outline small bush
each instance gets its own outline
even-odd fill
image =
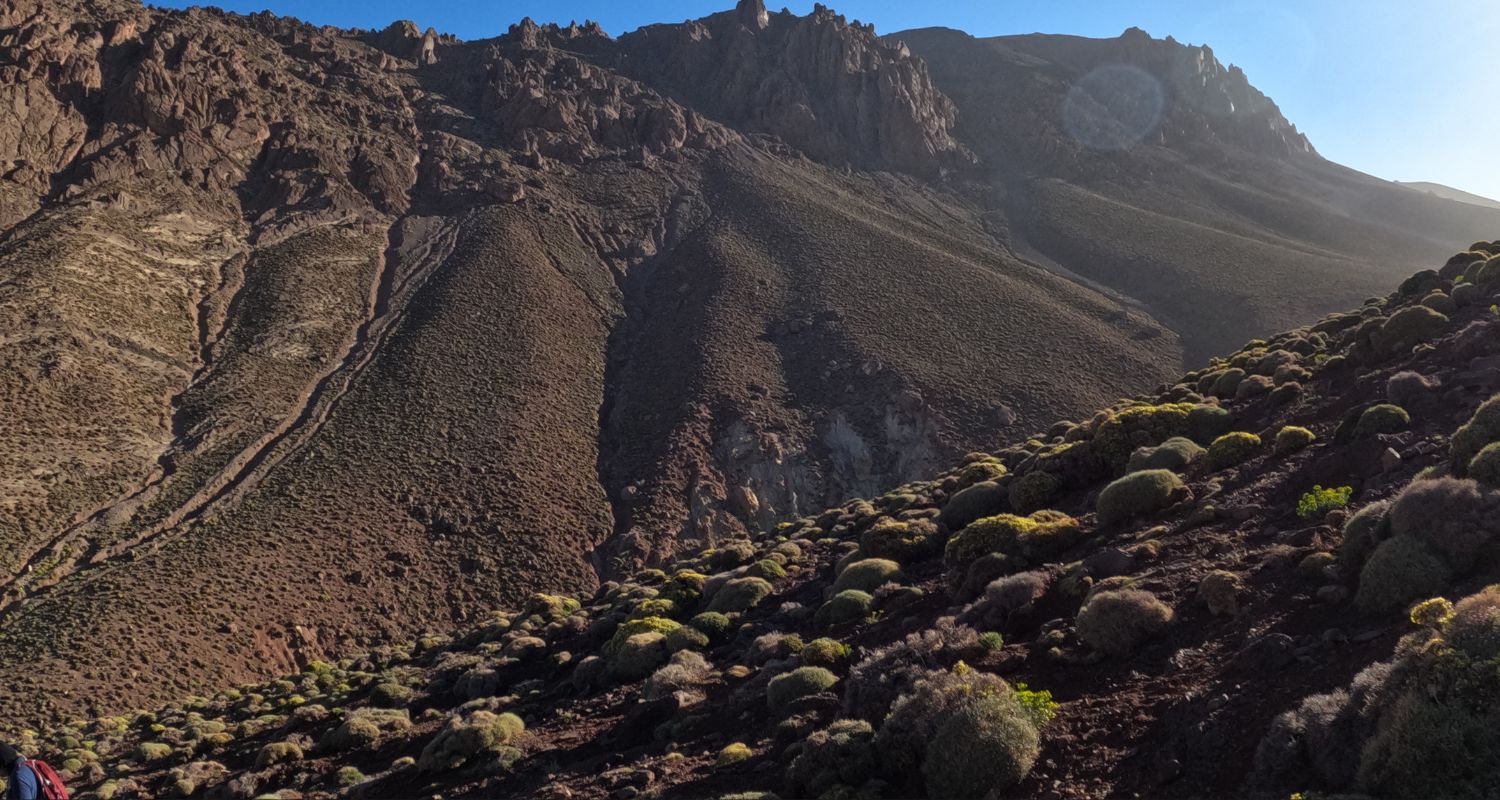
[[[714,766],[721,768],[736,765],[749,760],[753,755],[753,751],[745,744],[741,742],[734,742],[722,748]]]
[[[1449,568],[1419,540],[1408,536],[1393,536],[1376,547],[1361,570],[1358,589],[1354,599],[1356,606],[1367,612],[1389,612],[1421,598],[1438,594],[1446,587],[1451,577]]]
[[[869,593],[888,582],[899,582],[902,577],[901,566],[896,562],[888,559],[868,558],[850,564],[840,572],[832,587],[835,593],[851,589]]]
[[[870,780],[876,774],[877,764],[872,725],[862,720],[842,719],[834,722],[828,727],[813,733],[803,742],[797,755],[788,768],[787,779],[793,797],[826,797],[836,786],[858,787]]]
[[[644,617],[629,620],[619,625],[611,638],[602,648],[605,655],[611,657],[618,653],[624,646],[626,641],[632,636],[643,633],[656,633],[664,635],[680,627],[680,623],[670,619],[658,617]]]
[[[294,742],[271,742],[263,747],[258,752],[255,763],[257,768],[263,768],[277,764],[290,762],[301,761],[304,757],[302,749]]]
[[[647,632],[633,635],[627,638],[609,659],[609,668],[613,674],[623,680],[631,681],[646,677],[667,659],[666,636],[655,632]]]
[[[746,654],[751,663],[761,665],[773,660],[786,659],[799,653],[805,644],[799,635],[773,631],[757,637],[753,640]]]
[[[1012,509],[1019,514],[1026,514],[1047,507],[1053,503],[1061,492],[1063,481],[1050,472],[1032,471],[1011,482],[1008,494],[1009,503]]]
[[[769,582],[785,578],[788,574],[782,565],[771,559],[762,559],[749,565],[744,574],[748,576],[761,578]]]
[[[1039,737],[1037,729],[1023,708],[1011,696],[981,696],[967,699],[936,730],[923,767],[928,796],[936,798],[987,798],[1016,784],[1028,775],[1039,753]]]
[[[1417,407],[1430,397],[1435,383],[1419,373],[1407,370],[1395,373],[1386,382],[1386,397],[1395,405],[1401,407]]]
[[[1221,470],[1234,466],[1252,457],[1261,446],[1260,436],[1246,432],[1232,432],[1216,438],[1208,448],[1207,461],[1212,469]]]
[[[137,747],[135,757],[139,762],[151,762],[166,759],[173,753],[170,745],[158,742],[143,742]]]
[[[1383,501],[1364,506],[1344,523],[1342,540],[1338,549],[1338,558],[1345,570],[1356,573],[1361,569],[1375,547],[1390,535],[1389,501]]]
[[[849,646],[831,638],[821,637],[808,642],[802,649],[800,655],[804,665],[830,667],[848,660],[851,650]]]
[[[781,711],[800,698],[831,690],[838,682],[838,678],[826,668],[810,666],[804,666],[773,677],[767,685],[766,694],[768,705],[772,711]]]
[[[1469,421],[1453,433],[1450,442],[1450,467],[1454,474],[1460,477],[1466,476],[1468,467],[1476,455],[1486,446],[1500,440],[1500,395],[1496,395],[1480,405]]]
[[[1500,658],[1500,586],[1492,586],[1462,600],[1454,606],[1444,628],[1445,637],[1448,643],[1472,659],[1487,661]]]
[[[1481,551],[1500,537],[1500,495],[1484,490],[1474,481],[1448,478],[1415,481],[1408,485],[1392,503],[1390,514],[1392,534],[1399,536],[1408,536],[1423,541],[1451,567],[1462,574],[1474,566]]]
[[[692,689],[706,682],[713,674],[712,665],[699,653],[685,650],[675,653],[667,664],[659,668],[646,679],[642,694],[649,700],[659,699],[675,692]]]
[[[1371,438],[1380,434],[1392,434],[1406,430],[1410,423],[1410,416],[1405,410],[1398,406],[1390,404],[1378,404],[1367,409],[1361,414],[1354,430],[1354,439]]]
[[[1447,316],[1428,307],[1418,305],[1402,309],[1393,314],[1382,324],[1375,337],[1378,349],[1390,356],[1408,352],[1416,345],[1441,336],[1447,329],[1450,320]]]
[[[1308,554],[1298,564],[1298,574],[1305,579],[1314,581],[1323,579],[1326,568],[1336,562],[1336,558],[1332,553],[1320,551]]]
[[[1110,483],[1100,494],[1097,501],[1098,520],[1101,525],[1112,525],[1124,522],[1138,516],[1154,513],[1168,507],[1188,494],[1186,488],[1176,473],[1162,469],[1131,473]]]
[[[725,614],[717,612],[703,612],[691,618],[688,624],[707,635],[711,641],[722,640],[730,628],[731,621]]]
[[[956,486],[960,490],[982,482],[993,482],[1005,476],[1008,471],[1004,464],[997,461],[990,456],[986,456],[982,459],[967,463],[958,475]]]
[[[927,757],[936,732],[967,700],[983,697],[996,697],[1014,702],[1009,685],[997,676],[973,670],[960,661],[952,670],[924,670],[891,707],[877,731],[876,744],[884,770],[893,778],[910,782]]]
[[[371,704],[379,707],[390,708],[396,708],[403,707],[409,701],[413,694],[412,689],[400,683],[392,681],[383,681],[375,686],[371,694]]]
[[[994,631],[987,631],[979,635],[979,644],[987,651],[994,651],[1002,649],[1004,645],[1004,640],[1002,634]]]
[[[1172,622],[1174,615],[1171,608],[1146,590],[1128,589],[1101,592],[1088,599],[1080,610],[1075,623],[1079,639],[1091,648],[1116,657],[1126,656],[1142,642],[1158,634]]]
[[[930,520],[899,521],[885,516],[874,523],[861,536],[861,554],[867,558],[878,559],[887,559],[897,562],[919,560],[936,553],[941,544],[936,525]]]
[[[1208,609],[1211,614],[1217,616],[1234,616],[1238,611],[1238,596],[1242,588],[1242,584],[1238,576],[1231,572],[1218,570],[1210,573],[1201,580],[1196,596]]]
[[[850,589],[837,593],[818,609],[814,616],[814,622],[819,626],[825,628],[863,620],[869,615],[873,596],[863,591]]]
[[[964,611],[962,621],[987,627],[1003,627],[1012,614],[1033,604],[1036,600],[1044,595],[1049,585],[1050,577],[1047,572],[1033,571],[998,578],[988,584],[985,588],[983,597]]]
[[[957,573],[960,579],[970,563],[987,553],[1017,550],[1016,539],[1024,531],[1030,530],[1036,523],[1032,519],[1011,514],[1002,514],[977,520],[950,538],[946,544],[944,554],[944,565],[950,575]]]
[[[843,705],[846,714],[873,722],[883,719],[894,702],[930,671],[951,667],[962,659],[976,657],[982,652],[976,631],[968,625],[958,624],[953,617],[942,617],[929,627],[912,633],[889,645],[875,649],[850,669]]]
[[[1439,631],[1445,627],[1452,619],[1454,610],[1453,604],[1444,598],[1439,597],[1430,599],[1416,604],[1409,613],[1409,619],[1413,624]]]
[[[375,743],[381,735],[380,727],[372,720],[361,716],[347,719],[324,735],[320,741],[320,748],[326,751],[339,751],[363,749]]]
[[[1487,488],[1492,489],[1500,489],[1500,443],[1491,443],[1480,450],[1469,463],[1467,471],[1468,476]]]
[[[443,729],[423,748],[416,763],[421,772],[441,772],[461,767],[477,756],[496,752],[519,736],[525,729],[524,722],[514,714],[508,713],[497,714],[484,710],[476,710],[465,716],[454,715]],[[661,634],[638,634],[644,636]]]
[[[1297,515],[1304,520],[1322,519],[1332,510],[1346,508],[1353,491],[1352,487],[1324,488],[1316,484],[1312,490],[1304,494],[1299,500],[1297,507]]]
[[[980,518],[993,515],[1004,511],[1007,503],[1007,489],[998,484],[991,482],[980,482],[955,493],[943,507],[939,519],[951,530],[958,530]],[[881,553],[870,550],[866,554],[872,557],[887,557],[902,561],[901,556],[891,553]],[[886,534],[876,534],[876,540],[886,538]],[[873,527],[880,526],[886,521],[881,519]],[[905,524],[890,520],[895,524]]]
[[[1220,436],[1230,432],[1233,425],[1233,417],[1229,411],[1217,406],[1201,405],[1194,408],[1189,414],[1187,422],[1188,428],[1188,437],[1200,445],[1207,445]]]
[[[707,610],[724,613],[744,612],[757,605],[774,591],[774,587],[765,579],[756,577],[743,577],[733,579],[724,584],[714,595]]]
[[[1099,424],[1090,443],[1091,452],[1109,466],[1112,471],[1124,466],[1134,451],[1141,446],[1153,446],[1186,433],[1188,418],[1193,406],[1185,403],[1135,406],[1111,414]]]
[[[1269,402],[1276,406],[1282,406],[1290,404],[1302,396],[1304,389],[1300,382],[1290,380],[1277,386],[1268,396]]]
[[[1279,431],[1274,441],[1275,454],[1283,456],[1292,454],[1306,448],[1316,441],[1316,435],[1307,428],[1295,426],[1286,426]]]
[[[1034,562],[1041,562],[1053,559],[1069,549],[1082,538],[1083,532],[1077,520],[1061,512],[1045,510],[1033,513],[1030,518],[1035,524],[1017,535],[1015,543],[1020,555]]]
[[[1211,387],[1210,392],[1220,398],[1233,398],[1240,384],[1247,376],[1246,370],[1238,368],[1231,368],[1220,374]]]
[[[1013,696],[1026,713],[1036,728],[1040,729],[1056,717],[1059,704],[1054,701],[1052,693],[1047,690],[1031,690],[1026,683],[1017,683],[1013,688]]]
[[[1135,472],[1158,469],[1181,471],[1206,452],[1200,445],[1185,437],[1175,437],[1166,440],[1158,446],[1141,448],[1132,453],[1127,464],[1127,472]]]
[[[697,628],[690,626],[681,626],[666,634],[665,644],[669,652],[675,653],[686,650],[702,650],[710,645],[710,637]]]
[[[366,779],[365,775],[356,767],[352,766],[345,766],[336,771],[335,778],[335,782],[342,787],[350,787],[363,783]]]

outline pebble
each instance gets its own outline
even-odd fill
[[[1384,633],[1383,629],[1371,629],[1373,630],[1364,631],[1353,636],[1351,640],[1356,643],[1363,643],[1368,642],[1380,637]]]
[[[1230,699],[1227,694],[1220,694],[1211,699],[1208,704],[1208,709],[1211,711],[1217,710],[1228,704]]]

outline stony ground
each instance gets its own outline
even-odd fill
[[[1403,798],[1422,785],[1435,797],[1480,797],[1493,769],[1468,758],[1438,768],[1410,716],[1381,717],[1382,704],[1360,707],[1374,727],[1347,734],[1360,772],[1343,774],[1314,733],[1321,718],[1288,714],[1311,695],[1337,690],[1396,651],[1396,676],[1422,676],[1415,698],[1495,690],[1483,638],[1473,633],[1479,600],[1407,611],[1435,594],[1458,600],[1500,577],[1500,445],[1500,405],[1482,406],[1500,387],[1500,247],[1483,244],[1410,279],[1395,294],[1245,348],[1175,383],[990,453],[974,452],[948,472],[639,572],[579,596],[539,595],[466,627],[335,662],[315,662],[277,681],[221,690],[168,706],[10,734],[66,772],[87,797],[738,797],[980,796],[991,787],[1028,798],[1280,796],[1305,789]],[[1018,728],[975,727],[948,743],[974,756],[954,762],[904,736],[941,737],[978,707]],[[1476,685],[1431,677],[1472,655]],[[1380,676],[1392,693],[1406,684]]]

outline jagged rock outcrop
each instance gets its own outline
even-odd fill
[[[881,43],[871,26],[849,21],[818,3],[808,17],[768,13],[761,0],[742,0],[735,9],[686,23],[651,25],[619,38],[613,63],[621,71],[681,96],[713,118],[775,136],[818,160],[931,175],[967,163],[969,156],[951,137],[955,114],[953,104],[932,86],[924,65],[901,47]]]

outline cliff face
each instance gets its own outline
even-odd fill
[[[1108,131],[1087,130],[1144,111],[1149,112],[1139,130],[1116,133],[1136,133],[1153,144],[1190,150],[1218,146],[1235,146],[1263,156],[1280,158],[1316,154],[1312,144],[1281,113],[1275,103],[1250,84],[1241,68],[1221,64],[1210,47],[1183,45],[1171,38],[1155,39],[1139,28],[1131,28],[1115,39],[1088,39],[1064,36],[1011,36],[985,40],[996,46],[1047,60],[1072,74],[1071,90],[1063,108],[1064,123],[1084,145],[1109,146]],[[1146,107],[1127,109],[1126,100]],[[1106,137],[1091,142],[1090,135]]]
[[[882,43],[871,26],[852,23],[818,3],[807,17],[768,12],[761,0],[742,0],[735,9],[683,24],[652,25],[621,37],[611,53],[617,69],[683,98],[712,117],[752,131],[769,134],[819,160],[829,163],[895,169],[929,176],[969,162],[969,156],[950,134],[956,116],[952,102],[933,87],[924,65],[903,48]]]

